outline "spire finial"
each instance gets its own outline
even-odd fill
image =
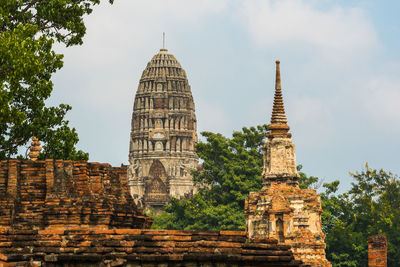
[[[288,137],[292,136],[288,132],[290,128],[287,124],[287,120],[284,108],[284,105],[282,96],[282,92],[280,72],[280,61],[276,59],[276,73],[275,94],[274,98],[273,109],[271,119],[271,124],[267,128],[272,131],[267,137],[272,138],[275,136],[283,136]]]
[[[40,141],[34,136],[33,135],[30,149],[29,157],[32,161],[36,161],[42,149],[42,147],[40,145]]]
[[[165,50],[165,32],[163,32],[163,47]]]
[[[280,60],[276,60],[276,77],[275,90],[279,89],[280,90],[282,89],[281,86],[280,68]]]
[[[163,32],[163,46],[160,50],[160,52],[164,54],[168,52],[168,51],[165,47],[165,43],[166,37],[165,36],[165,32]]]

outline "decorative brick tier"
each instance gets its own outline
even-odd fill
[[[332,266],[327,260],[326,261],[324,235],[321,228],[321,213],[322,213],[320,196],[312,189],[302,189],[284,184],[272,184],[269,188],[263,188],[259,193],[251,192],[245,203],[245,215],[247,219],[247,229],[250,239],[257,238],[273,238],[279,240],[280,243],[290,245],[296,259],[298,259],[312,266]]]
[[[0,230],[0,266],[150,266],[215,266],[216,262],[220,266],[303,266],[300,261],[295,260],[288,245],[278,245],[276,240],[270,239],[248,243],[245,231],[188,231],[166,230],[116,229],[60,229],[36,230]]]
[[[141,209],[137,208],[128,190],[127,171],[126,166],[118,167],[112,167],[108,164],[92,163],[81,161],[71,161],[55,160],[35,161],[11,159],[0,161],[0,229],[19,229],[36,230],[63,227],[67,228],[76,227],[87,228],[91,227],[114,228],[149,228],[152,222],[151,218],[144,216]]]

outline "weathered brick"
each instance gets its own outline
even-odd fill
[[[117,234],[124,235],[126,234],[131,235],[139,235],[141,234],[143,230],[139,229],[115,229],[115,233]]]
[[[39,230],[38,233],[40,235],[60,235],[64,234],[64,229],[56,228],[58,229],[49,229]]]
[[[221,236],[222,235],[237,236],[244,236],[244,237],[246,236],[246,232],[244,231],[232,231],[224,230],[219,232]]]
[[[11,247],[12,243],[13,242],[0,242],[0,247]]]
[[[10,226],[11,220],[1,217],[0,225],[5,223],[8,228],[0,226],[0,264],[22,264],[50,265],[79,263],[83,265],[122,264],[129,262],[163,266],[171,262],[188,266],[211,266],[214,262],[233,263],[232,266],[237,266],[246,259],[247,266],[252,266],[260,260],[273,261],[277,267],[282,261],[296,267],[301,263],[295,262],[288,247],[277,245],[277,240],[265,239],[255,244],[248,244],[244,231],[190,231],[142,229],[150,226],[151,220],[146,217],[135,207],[126,189],[122,189],[121,185],[112,180],[125,174],[123,169],[111,168],[107,165],[55,160],[32,164],[29,160],[19,164],[19,160],[13,163],[16,167],[14,173],[22,197],[21,206],[15,215],[24,220],[11,231]],[[10,212],[14,207],[0,195],[0,214],[11,216]],[[107,178],[112,185],[106,192],[98,183],[101,175],[104,182]],[[52,183],[53,191],[46,191],[47,182]],[[0,178],[3,168],[8,168],[9,164],[2,165],[0,160]],[[68,190],[59,181],[60,176]],[[90,176],[97,180],[91,183]],[[70,173],[68,177],[62,176]],[[133,225],[139,229],[133,229]]]
[[[172,235],[170,235],[160,236],[157,235],[152,237],[152,240],[165,240],[182,241],[187,241],[191,240],[191,236],[177,235],[178,236]]]

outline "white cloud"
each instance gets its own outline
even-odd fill
[[[335,119],[333,115],[334,109],[327,100],[320,99],[316,97],[308,96],[300,96],[296,97],[290,97],[286,103],[288,120],[295,138],[299,137],[299,144],[309,147],[316,147],[323,146],[326,140],[332,139],[335,132]]]
[[[361,96],[365,97],[364,107],[367,112],[368,116],[373,119],[378,127],[383,127],[383,131],[392,130],[400,131],[400,107],[399,103],[400,99],[400,79],[396,77],[384,76],[379,76],[370,80],[367,89]]]
[[[289,45],[304,45],[309,47],[316,48],[326,52],[339,51],[337,52],[355,53],[359,50],[369,49],[377,44],[377,39],[374,27],[367,18],[364,12],[361,8],[349,8],[329,5],[329,0],[324,7],[329,7],[322,10],[317,7],[316,1],[294,0],[250,0],[244,2],[242,12],[242,18],[253,39],[260,45],[276,45],[280,46]]]
[[[55,81],[57,86],[69,84],[68,89],[58,93],[65,95],[57,96],[61,99],[76,98],[85,105],[89,105],[95,110],[103,112],[105,106],[116,103],[126,103],[127,96],[133,100],[132,91],[136,91],[137,83],[146,64],[161,46],[162,32],[167,30],[167,48],[168,46],[168,29],[175,29],[174,25],[179,24],[189,29],[191,25],[198,25],[202,23],[205,16],[223,11],[227,5],[227,0],[203,0],[197,1],[173,0],[169,1],[157,0],[150,1],[115,1],[113,6],[104,1],[100,6],[96,6],[93,13],[85,19],[87,28],[87,32],[82,46],[66,48],[61,45],[57,45],[56,49],[65,55],[65,67],[57,73]],[[128,104],[122,105],[114,105],[119,111],[126,110]],[[71,83],[79,83],[77,86],[71,86]],[[153,46],[149,47],[150,42]]]
[[[74,67],[83,68],[97,68],[106,65],[118,63],[121,59],[126,61],[126,58],[121,51],[143,51],[147,46],[150,40],[155,44],[161,45],[161,32],[171,29],[173,24],[179,24],[188,28],[192,25],[196,25],[201,24],[202,20],[205,16],[223,11],[227,4],[227,0],[200,0],[195,2],[182,0],[173,0],[167,1],[163,0],[135,1],[116,1],[112,6],[105,2],[95,7],[92,15],[88,16],[85,20],[87,28],[87,34],[84,39],[84,45],[81,47],[77,47],[65,49],[60,48],[62,52],[67,54],[68,58],[75,56],[81,59],[82,64]],[[167,45],[168,43],[168,31],[167,33]]]
[[[208,131],[215,132],[215,129],[219,129],[216,131],[226,136],[231,136],[232,132],[232,125],[231,116],[229,116],[228,112],[219,105],[214,102],[207,99],[200,98],[194,100],[196,104],[196,114],[199,127],[198,128],[198,133],[200,138],[200,132],[204,131]]]

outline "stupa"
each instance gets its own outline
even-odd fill
[[[255,241],[271,238],[277,239],[280,244],[290,245],[295,258],[310,266],[331,266],[325,255],[325,249],[324,234],[322,230],[321,216],[322,212],[320,197],[314,189],[300,189],[299,184],[299,175],[296,168],[295,145],[291,139],[283,102],[280,71],[280,61],[276,61],[276,75],[275,92],[271,122],[268,126],[270,133],[266,134],[268,138],[264,146],[264,165],[262,177],[263,186],[260,192],[251,192],[245,203],[245,211],[247,232],[249,239]]]
[[[172,196],[177,197],[187,196],[193,194],[194,188],[191,171],[197,167],[198,158],[195,152],[195,145],[197,141],[195,107],[189,83],[185,72],[175,57],[163,47],[150,61],[142,74],[136,94],[134,103],[131,127],[128,176],[131,193],[137,205],[159,212]]]

